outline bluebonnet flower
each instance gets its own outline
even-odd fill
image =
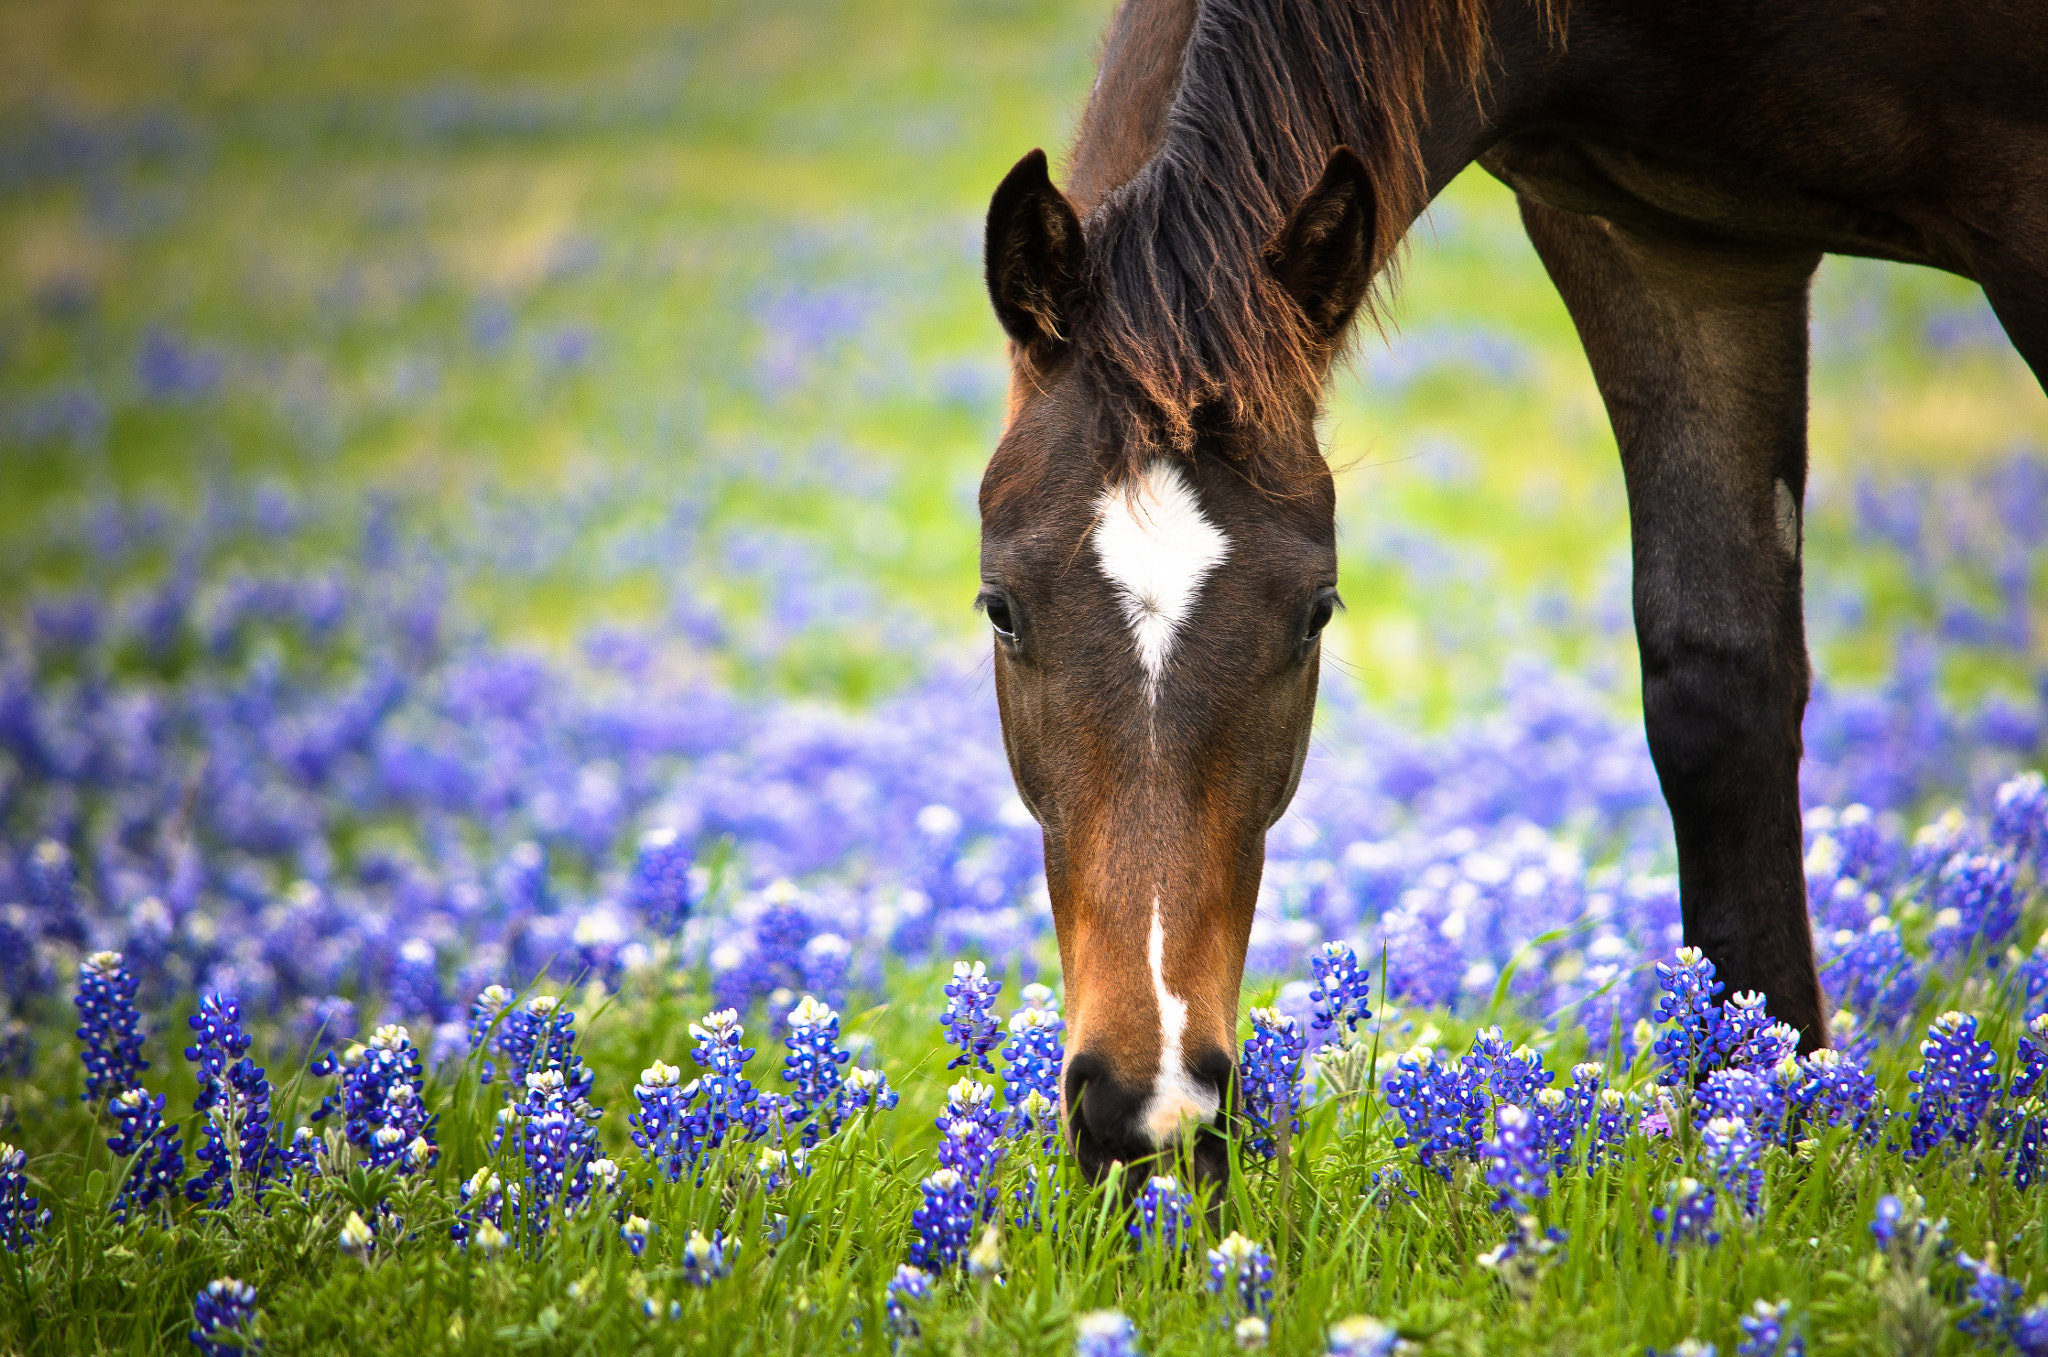
[[[813,1146],[821,1135],[837,1132],[844,1117],[840,1094],[843,1078],[839,1066],[851,1060],[851,1053],[838,1047],[840,1015],[807,993],[788,1015],[785,1043],[790,1053],[784,1060],[783,1079],[794,1087],[792,1117],[804,1122],[804,1144]]]
[[[359,1212],[351,1210],[345,1220],[337,1241],[342,1251],[366,1263],[376,1244],[375,1232]]]
[[[1248,1316],[1263,1317],[1268,1313],[1272,1299],[1273,1259],[1263,1245],[1234,1231],[1208,1253],[1209,1270],[1207,1289],[1210,1294],[1227,1297],[1233,1307]]]
[[[689,917],[692,905],[689,874],[692,855],[673,827],[658,827],[641,836],[629,888],[631,903],[640,911],[651,929],[662,936],[675,933]]]
[[[1398,1331],[1371,1316],[1353,1315],[1331,1325],[1327,1332],[1326,1357],[1391,1357],[1399,1341]]]
[[[888,1082],[886,1074],[880,1069],[857,1067],[847,1072],[840,1090],[841,1121],[869,1109],[885,1110],[892,1109],[898,1104],[899,1094]]]
[[[1897,1195],[1885,1194],[1877,1202],[1869,1229],[1880,1250],[1889,1250],[1897,1239],[1900,1225],[1905,1222],[1907,1214],[1902,1200]]]
[[[1960,809],[1950,808],[1932,821],[1922,826],[1914,835],[1909,853],[1908,874],[1917,878],[1931,877],[1943,866],[1958,855],[1968,855],[1976,846],[1976,839]]]
[[[1290,1133],[1299,1133],[1300,1083],[1307,1044],[1298,1021],[1272,1008],[1253,1008],[1249,1014],[1253,1032],[1245,1041],[1237,1072],[1237,1109],[1249,1124],[1251,1134],[1245,1143],[1252,1152],[1270,1158],[1277,1154],[1280,1130],[1284,1123]]]
[[[1593,1133],[1588,1154],[1588,1173],[1599,1166],[1607,1152],[1619,1150],[1636,1124],[1635,1109],[1626,1093],[1612,1088],[1604,1088],[1599,1094],[1594,1113]]]
[[[104,950],[90,955],[81,963],[78,994],[73,999],[83,1021],[77,1031],[87,1076],[84,1101],[102,1106],[123,1090],[137,1087],[148,1062],[142,1058],[141,1017],[134,1002],[139,982],[124,966],[121,953]]]
[[[200,1088],[193,1107],[205,1116],[205,1142],[194,1155],[206,1168],[184,1186],[188,1200],[203,1204],[217,1192],[215,1204],[225,1209],[231,1202],[238,1186],[257,1194],[284,1165],[282,1151],[272,1138],[270,1088],[265,1072],[245,1055],[251,1039],[241,1031],[239,1005],[233,997],[212,994],[201,1001],[200,1011],[187,1019],[199,1040],[185,1051],[186,1058],[199,1066]]]
[[[643,1216],[629,1215],[620,1227],[621,1238],[626,1244],[632,1256],[637,1258],[643,1255],[648,1239],[655,1228]]]
[[[1698,1100],[1712,1116],[1737,1120],[1753,1128],[1764,1139],[1773,1142],[1783,1140],[1788,1104],[1788,1091],[1774,1072],[1767,1074],[1751,1068],[1715,1069],[1698,1088]]]
[[[1823,1047],[1797,1060],[1798,1081],[1789,1096],[1809,1131],[1844,1125],[1861,1127],[1872,1123],[1876,1084],[1864,1061],[1852,1053]]]
[[[1483,1120],[1489,1106],[1481,1079],[1459,1061],[1439,1062],[1431,1048],[1417,1047],[1398,1058],[1396,1072],[1385,1081],[1384,1091],[1388,1101],[1403,1121],[1404,1131],[1394,1142],[1397,1147],[1416,1146],[1419,1162],[1449,1182],[1457,1159],[1477,1159],[1483,1135]]]
[[[25,1152],[10,1144],[0,1141],[0,1247],[11,1253],[21,1252],[27,1248],[35,1235],[49,1219],[49,1211],[39,1209],[39,1198],[29,1194]]]
[[[1670,1186],[1666,1204],[1654,1207],[1651,1214],[1657,1229],[1653,1232],[1656,1241],[1674,1250],[1682,1244],[1697,1242],[1710,1246],[1718,1243],[1721,1235],[1711,1228],[1717,1198],[1712,1188],[1694,1178],[1682,1177]]]
[[[1470,1054],[1465,1057],[1465,1064],[1490,1090],[1495,1103],[1512,1103],[1526,1107],[1533,1105],[1539,1092],[1554,1080],[1554,1073],[1544,1068],[1541,1055],[1529,1046],[1511,1047],[1498,1025],[1477,1032]]]
[[[525,1178],[523,1198],[528,1228],[535,1235],[545,1234],[550,1228],[555,1210],[573,1211],[583,1205],[597,1188],[609,1189],[616,1180],[617,1167],[599,1154],[596,1133],[588,1105],[573,1099],[561,1070],[548,1070],[527,1074],[527,1099],[517,1108],[515,1117]]]
[[[684,1280],[696,1287],[707,1287],[731,1274],[733,1257],[740,1250],[738,1241],[727,1241],[721,1231],[715,1229],[709,1237],[694,1228],[682,1250],[682,1272]]]
[[[1974,1259],[1965,1253],[1957,1253],[1957,1263],[1970,1279],[1963,1297],[1976,1308],[1962,1316],[1958,1326],[1961,1330],[1988,1344],[1995,1344],[2005,1336],[2024,1293],[2021,1285],[1997,1272],[1995,1244],[1982,1259]]]
[[[1191,1242],[1193,1198],[1180,1188],[1176,1178],[1169,1175],[1154,1175],[1139,1193],[1135,1205],[1135,1216],[1128,1228],[1131,1237],[1144,1245],[1156,1244],[1169,1252],[1177,1252]]]
[[[921,1333],[911,1308],[930,1298],[933,1275],[911,1264],[900,1265],[885,1289],[885,1308],[888,1331],[895,1338],[916,1337]]]
[[[1745,1337],[1736,1349],[1736,1357],[1804,1357],[1804,1340],[1799,1336],[1785,1334],[1785,1324],[1790,1311],[1790,1301],[1780,1300],[1775,1305],[1760,1299],[1755,1301],[1749,1314],[1737,1320]]]
[[[2030,1096],[2040,1089],[2043,1074],[2048,1072],[2048,1014],[2033,1016],[2022,1031],[2018,1053],[2020,1068],[2015,1074],[2006,1094],[2009,1099],[2018,1100]]]
[[[1074,1357],[1143,1357],[1137,1342],[1137,1332],[1130,1320],[1120,1312],[1112,1310],[1098,1310],[1077,1317]]]
[[[261,1346],[251,1341],[257,1306],[256,1288],[231,1277],[223,1277],[208,1284],[195,1298],[194,1311],[195,1327],[188,1336],[204,1357],[232,1357]]]
[[[970,1077],[963,1077],[948,1088],[947,1104],[935,1122],[941,1133],[949,1132],[955,1123],[964,1120],[983,1124],[994,1136],[1001,1136],[1005,1119],[994,1107],[995,1088]]]
[[[629,1114],[630,1137],[648,1163],[661,1171],[669,1182],[678,1182],[686,1166],[695,1165],[699,1152],[688,1115],[689,1093],[682,1088],[680,1068],[657,1060],[643,1072],[633,1091],[639,1111]]]
[[[1918,1107],[1910,1131],[1910,1154],[1921,1157],[1946,1140],[1962,1146],[1971,1143],[1996,1091],[1997,1054],[1990,1042],[1977,1040],[1977,1018],[1952,1010],[1936,1018],[1920,1048],[1924,1061],[1922,1069],[1910,1072],[1907,1078],[1917,1085],[1911,1096]]]
[[[700,1024],[692,1024],[688,1030],[697,1043],[691,1057],[706,1072],[686,1088],[683,1096],[692,1102],[689,1117],[691,1136],[704,1152],[723,1146],[729,1134],[744,1140],[757,1140],[769,1132],[769,1118],[757,1091],[743,1072],[756,1051],[742,1045],[745,1033],[736,1010],[728,1009],[708,1014]]]
[[[1370,1019],[1370,972],[1362,967],[1349,942],[1332,941],[1324,944],[1309,957],[1316,981],[1308,995],[1315,1007],[1311,1027],[1320,1039],[1322,1034],[1338,1037],[1355,1030],[1360,1023]]]
[[[1721,1006],[1720,1020],[1713,1028],[1708,1041],[1707,1057],[1702,1068],[1722,1067],[1767,1072],[1775,1068],[1780,1061],[1797,1054],[1798,1038],[1797,1030],[1769,1018],[1765,998],[1760,992],[1748,991],[1733,996]]]
[[[1934,901],[1937,912],[1927,941],[1937,961],[1951,963],[1974,950],[1995,967],[2001,958],[2000,949],[2019,923],[2019,904],[2015,896],[2015,870],[2010,860],[1989,854],[1957,855],[1943,866],[1935,882]]]
[[[1720,1188],[1735,1196],[1748,1216],[1756,1216],[1760,1210],[1760,1197],[1764,1175],[1761,1163],[1763,1144],[1747,1123],[1727,1117],[1716,1117],[1708,1120],[1701,1134],[1701,1160]]]
[[[807,1150],[801,1147],[790,1151],[770,1146],[762,1148],[755,1161],[755,1171],[761,1180],[764,1191],[771,1193],[778,1191],[784,1183],[794,1178],[808,1177],[810,1170]]]
[[[912,1247],[910,1263],[928,1273],[941,1273],[960,1263],[968,1247],[969,1237],[979,1219],[979,1202],[975,1199],[973,1186],[956,1170],[942,1167],[919,1183],[924,1202],[913,1212],[911,1226],[917,1237]]]
[[[987,1054],[1001,1043],[1001,1029],[992,1010],[1002,982],[988,978],[985,963],[977,960],[971,963],[959,961],[954,962],[953,979],[943,988],[948,1001],[942,1022],[947,1043],[961,1048],[961,1053],[947,1063],[948,1070],[967,1064],[992,1074],[996,1071]]]
[[[2041,867],[2044,850],[2048,850],[2048,782],[2039,771],[2029,771],[2002,783],[1995,793],[1989,833],[1993,842],[2008,852],[2016,862]]]
[[[444,1005],[437,955],[432,944],[416,936],[402,943],[386,978],[386,997],[389,1010],[395,1015],[423,1017],[438,1022]]]
[[[116,1134],[108,1140],[109,1149],[119,1158],[135,1158],[112,1208],[116,1220],[126,1220],[131,1209],[146,1208],[177,1193],[184,1176],[183,1141],[179,1127],[166,1123],[162,1115],[166,1099],[138,1087],[124,1090],[111,1100],[107,1107],[116,1127]]]
[[[535,995],[524,1004],[503,1014],[496,1046],[506,1056],[508,1081],[515,1093],[527,1089],[529,1075],[550,1071],[562,1073],[567,1100],[576,1105],[586,1104],[594,1078],[575,1049],[577,1037],[575,1029],[576,1014],[551,995]]]
[[[2028,1310],[2015,1312],[2011,1317],[2006,1333],[2022,1357],[2048,1357],[2048,1302],[2040,1302]]]
[[[1248,1315],[1237,1322],[1233,1329],[1233,1336],[1239,1350],[1256,1350],[1265,1348],[1270,1338],[1270,1326],[1266,1320],[1256,1315]]]
[[[1512,1210],[1518,1215],[1530,1212],[1535,1202],[1548,1196],[1550,1163],[1535,1118],[1526,1110],[1511,1103],[1499,1105],[1495,1111],[1495,1136],[1484,1147],[1488,1184],[1499,1192],[1491,1207],[1496,1210]]]
[[[1043,985],[1029,985],[1022,991],[1026,1006],[1013,1013],[1008,1024],[1010,1039],[1000,1052],[1005,1062],[1003,1077],[1005,1101],[1014,1123],[1013,1133],[1021,1137],[1037,1132],[1043,1149],[1050,1150],[1059,1142],[1058,1108],[1064,1055],[1064,1022],[1051,1004],[1051,991]]]
[[[486,1051],[504,1052],[506,1036],[505,1018],[517,998],[511,991],[500,984],[490,984],[480,991],[472,1003],[468,1023],[468,1041],[471,1052]],[[486,1059],[481,1064],[480,1083],[491,1084],[497,1076],[496,1062]]]
[[[1653,1013],[1654,1022],[1671,1026],[1657,1038],[1652,1049],[1662,1067],[1657,1082],[1667,1085],[1686,1085],[1706,1070],[1724,1019],[1714,997],[1723,987],[1714,977],[1714,966],[1697,947],[1680,947],[1674,963],[1657,963],[1656,972],[1663,991]]]
[[[489,1255],[503,1249],[509,1243],[508,1228],[515,1225],[521,1212],[523,1194],[519,1182],[505,1183],[493,1169],[485,1167],[477,1170],[459,1189],[460,1206],[450,1229],[450,1237],[466,1250],[473,1245]]]
[[[1878,1028],[1890,1028],[1909,1017],[1922,982],[1922,966],[1907,953],[1901,936],[1889,917],[1881,916],[1871,919],[1861,933],[1843,928],[1821,938],[1821,979],[1839,1004]]]
[[[335,1113],[341,1114],[345,1140],[363,1152],[369,1168],[397,1165],[409,1172],[429,1167],[438,1158],[433,1121],[420,1098],[425,1079],[420,1055],[405,1027],[388,1023],[376,1029],[367,1045],[352,1044],[340,1057],[330,1052],[313,1063],[308,1072],[324,1077],[340,1071],[341,1087],[327,1094],[310,1119],[316,1123]]]
[[[1994,1142],[2003,1147],[2005,1167],[2015,1186],[2024,1190],[2039,1179],[2041,1154],[2044,1142],[2048,1142],[2048,1104],[2039,1098],[2026,1098],[2011,1108],[1994,1111]]]

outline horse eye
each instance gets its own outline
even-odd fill
[[[1325,592],[1319,595],[1312,606],[1304,639],[1310,641],[1317,637],[1329,623],[1339,602],[1337,595],[1333,592]]]
[[[991,625],[998,635],[1006,639],[1014,639],[1014,626],[1009,605],[1006,600],[998,596],[990,596],[983,601],[983,608]]]

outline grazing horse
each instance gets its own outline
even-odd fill
[[[1802,877],[1798,768],[1808,681],[1801,580],[1810,277],[1828,251],[1934,266],[1976,280],[2034,374],[2048,380],[2048,7],[2012,2],[1960,5],[1923,0],[1334,0],[1125,0],[1114,16],[1061,192],[1035,150],[996,189],[986,225],[987,289],[1012,346],[1010,415],[981,487],[981,576],[1006,748],[1021,797],[1042,825],[1070,1022],[1064,1113],[1081,1163],[1093,1174],[1152,1156],[1194,1127],[1217,1125],[1231,1086],[1238,991],[1269,828],[1293,796],[1310,732],[1322,629],[1337,604],[1333,485],[1314,428],[1329,370],[1404,233],[1450,179],[1475,159],[1517,193],[1526,229],[1575,321],[1618,440],[1631,517],[1636,621],[1648,742],[1675,825],[1685,931],[1733,991],[1758,990],[1810,1048],[1828,1040]],[[1220,1178],[1226,1160],[1213,1135],[1195,1137],[1197,1173]]]

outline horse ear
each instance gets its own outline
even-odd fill
[[[1272,271],[1323,339],[1334,339],[1342,332],[1370,290],[1375,229],[1375,206],[1366,166],[1347,146],[1332,150],[1318,184],[1303,197],[1265,253]]]
[[[1066,345],[1072,309],[1079,289],[1084,257],[1081,227],[1072,205],[1050,180],[1044,151],[1035,149],[1022,158],[1000,184],[992,199],[986,225],[985,252],[986,281],[993,306],[1001,325],[1035,365],[1043,367],[1057,358]]]

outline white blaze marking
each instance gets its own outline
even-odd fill
[[[1153,1093],[1142,1114],[1141,1123],[1156,1147],[1162,1147],[1177,1137],[1185,1121],[1210,1122],[1221,1104],[1217,1091],[1190,1078],[1183,1064],[1182,1049],[1188,1011],[1186,1002],[1170,992],[1163,976],[1164,936],[1159,900],[1155,895],[1147,953],[1161,1021],[1160,1062]]]
[[[1177,463],[1155,459],[1133,485],[1106,487],[1097,501],[1099,520],[1091,536],[1102,572],[1115,588],[1145,674],[1148,701],[1154,701],[1179,627],[1191,611],[1206,578],[1229,552],[1229,539],[1202,511],[1197,497]]]

